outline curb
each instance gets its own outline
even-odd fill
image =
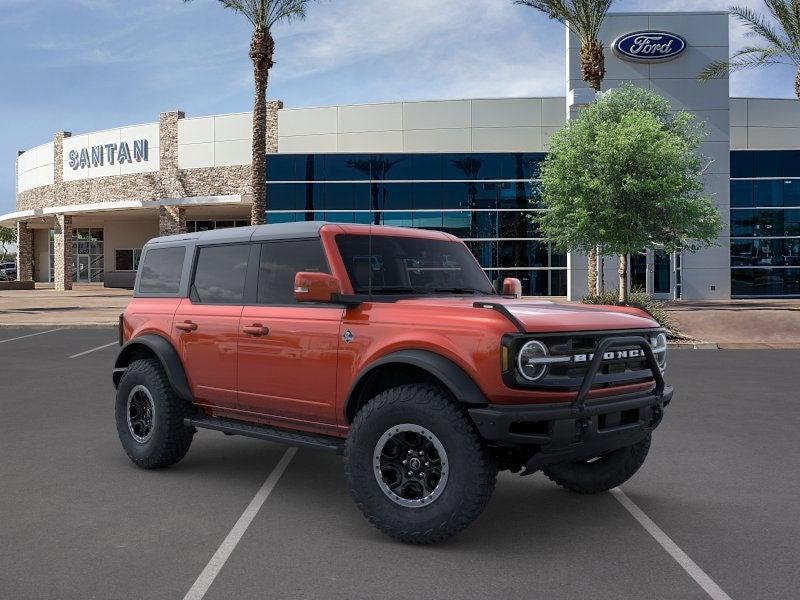
[[[714,342],[668,342],[668,347],[678,349],[710,350],[716,350],[720,349],[718,344]]]

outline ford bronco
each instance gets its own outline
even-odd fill
[[[447,233],[387,227],[306,222],[187,233],[153,239],[144,247],[133,298],[119,321],[120,349],[112,376],[116,389],[116,426],[123,448],[135,465],[148,469],[170,466],[185,457],[198,427],[344,455],[345,479],[359,509],[378,529],[401,541],[424,544],[445,540],[475,521],[490,499],[499,469],[528,474],[541,471],[557,484],[578,493],[598,493],[622,484],[641,467],[673,391],[664,382],[667,346],[665,333],[647,313],[636,308],[560,304],[521,298],[519,280],[508,278],[497,292],[464,243]]]

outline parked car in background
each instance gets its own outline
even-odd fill
[[[17,276],[17,268],[15,262],[4,262],[0,264],[0,280],[6,281],[15,280]]]
[[[649,315],[638,308],[559,304],[520,298],[520,280],[506,279],[502,296],[496,292],[465,243],[442,232],[361,225],[291,223],[184,234],[153,239],[144,248],[133,297],[120,320],[120,351],[114,369],[117,430],[124,449],[135,465],[149,469],[175,464],[187,453],[197,427],[343,454],[347,484],[359,508],[376,527],[398,540],[421,544],[443,541],[468,525],[482,512],[492,493],[498,469],[529,474],[541,470],[557,484],[582,495],[609,490],[633,476],[648,455],[651,437],[673,395],[663,378],[667,347],[665,333]]]

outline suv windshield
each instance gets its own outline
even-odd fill
[[[495,294],[492,286],[466,246],[457,242],[409,237],[354,235],[338,235],[336,242],[356,294],[424,294],[445,293],[468,294]]]

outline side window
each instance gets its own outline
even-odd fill
[[[210,304],[241,304],[243,299],[247,268],[250,249],[250,244],[232,244],[218,246],[200,247],[191,292],[191,299],[195,302]]]
[[[141,273],[137,292],[149,294],[178,294],[185,253],[185,246],[165,248],[151,248],[146,252],[144,261],[141,267]]]
[[[327,262],[319,239],[305,240],[282,241],[264,243],[261,250],[258,286],[258,304],[295,304],[294,293],[294,279],[297,272],[329,272]]]

